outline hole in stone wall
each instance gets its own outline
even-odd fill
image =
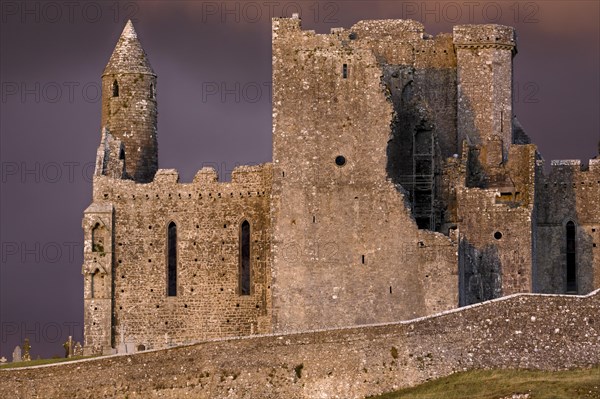
[[[316,216],[313,216],[313,223],[316,223]]]
[[[362,257],[362,264],[365,264],[365,255],[362,255],[361,259]]]
[[[389,293],[392,294],[392,288],[390,285],[389,289]]]
[[[353,32],[351,32],[348,37],[349,37],[350,40],[356,40],[358,36],[357,33]]]
[[[146,349],[144,345],[141,344],[137,346],[137,350],[140,351],[144,351]]]
[[[501,232],[498,231],[494,233],[494,237],[496,240],[500,240],[503,236]]]
[[[346,158],[344,156],[340,155],[335,158],[335,162],[337,166],[344,166],[346,163]]]
[[[344,79],[346,79],[348,76],[348,66],[347,64],[343,64],[342,73]]]

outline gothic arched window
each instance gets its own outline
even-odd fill
[[[569,221],[566,225],[566,241],[567,245],[566,256],[566,289],[567,293],[577,293],[577,278],[576,255],[576,227],[573,221]]]
[[[250,247],[250,225],[248,221],[244,220],[240,229],[240,263],[239,267],[240,269],[239,273],[240,295],[250,295]]]
[[[177,228],[175,222],[170,222],[168,226],[167,233],[167,296],[177,296]]]

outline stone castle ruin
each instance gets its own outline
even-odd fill
[[[102,132],[93,184],[93,203],[83,212],[84,254],[85,352],[94,353],[128,352],[166,347],[213,338],[312,330],[412,319],[516,293],[588,294],[600,285],[600,156],[585,163],[578,161],[553,161],[549,172],[543,170],[543,160],[513,115],[512,61],[517,52],[515,29],[498,25],[459,25],[450,34],[428,35],[420,23],[408,20],[362,20],[349,29],[335,28],[328,35],[303,30],[299,17],[273,19],[273,162],[235,168],[230,182],[219,182],[214,168],[202,168],[190,183],[179,183],[177,170],[158,169],[156,76],[131,24],[127,24],[102,75]]]

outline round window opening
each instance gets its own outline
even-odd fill
[[[501,232],[498,231],[494,233],[494,237],[496,240],[500,240],[502,237],[503,236]]]
[[[346,163],[346,158],[343,156],[340,155],[335,158],[335,162],[337,166],[344,166]]]

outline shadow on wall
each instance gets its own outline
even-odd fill
[[[388,99],[393,104],[394,114],[390,127],[391,133],[386,150],[387,160],[386,171],[389,179],[399,188],[400,186],[406,191],[408,204],[419,228],[437,231],[441,224],[441,213],[437,202],[441,199],[439,182],[442,153],[438,139],[441,134],[449,134],[449,132],[440,132],[435,122],[436,118],[432,113],[431,94],[434,90],[426,83],[428,76],[431,81],[447,82],[451,73],[447,70],[415,70],[413,66],[384,64],[383,68],[382,83],[386,87]],[[442,86],[441,84],[436,87],[449,87],[452,91],[453,85]]]
[[[473,304],[498,298],[502,295],[502,266],[497,247],[493,245],[488,245],[480,249],[477,248],[466,239],[461,239],[459,247],[459,253],[463,254],[459,258],[459,306],[464,306]]]

